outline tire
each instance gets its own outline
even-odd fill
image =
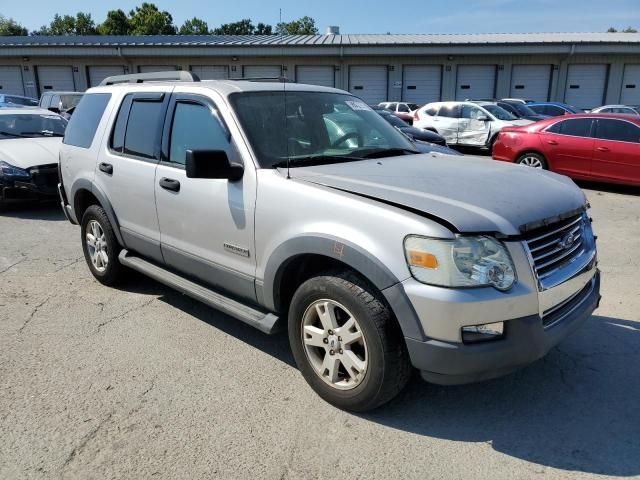
[[[545,158],[541,155],[537,153],[532,152],[528,152],[523,154],[517,158],[515,163],[533,168],[544,169],[549,169]]]
[[[297,366],[307,382],[318,395],[331,404],[341,409],[356,412],[371,410],[389,401],[402,391],[411,376],[412,369],[402,333],[392,313],[381,300],[378,292],[352,272],[340,272],[315,277],[304,282],[295,292],[289,308],[288,325],[289,340]],[[325,329],[319,313],[333,310],[333,319],[338,328],[333,330]],[[334,377],[329,369],[324,369],[326,362],[333,367]],[[330,322],[330,316],[324,314],[323,319]],[[359,374],[358,368],[365,366]]]
[[[91,205],[85,212],[82,218],[81,227],[81,240],[85,259],[93,276],[101,283],[105,285],[111,286],[116,284],[123,279],[124,271],[124,266],[119,262],[118,258],[121,248],[116,238],[111,224],[104,210],[98,205]],[[89,235],[100,238],[98,242],[94,242],[93,249],[90,245],[91,241]]]

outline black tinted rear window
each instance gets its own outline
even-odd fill
[[[633,124],[625,121],[612,119],[599,119],[596,132],[596,137],[600,139],[616,141],[620,141],[634,143],[640,143],[640,128]]]
[[[104,93],[86,94],[77,106],[68,124],[63,141],[66,144],[84,148],[89,148],[92,143],[99,123],[112,94]]]
[[[591,132],[592,119],[571,119],[558,122],[547,129],[547,132],[579,137],[589,137]]]
[[[146,158],[156,158],[157,137],[156,132],[158,123],[162,113],[163,103],[158,101],[139,101],[134,98],[129,115],[127,125],[124,144],[124,153]]]

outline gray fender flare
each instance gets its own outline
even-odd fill
[[[97,198],[105,212],[113,228],[117,240],[122,247],[126,247],[121,234],[118,220],[113,208],[105,193],[91,181],[86,179],[80,178],[74,182],[71,188],[71,200],[75,217],[80,225],[82,218],[77,218],[76,209],[76,196],[79,190],[86,190],[92,193]]]
[[[382,293],[392,309],[401,327],[404,336],[416,339],[425,339],[419,319],[398,278],[378,259],[362,248],[352,243],[336,237],[325,235],[314,234],[295,237],[284,242],[275,249],[269,259],[265,268],[262,292],[258,292],[258,299],[262,296],[265,306],[271,310],[276,312],[276,306],[279,302],[279,295],[278,286],[287,265],[299,255],[310,254],[317,254],[332,258],[347,265],[364,276]]]

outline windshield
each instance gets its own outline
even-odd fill
[[[509,104],[522,116],[533,116],[537,115],[537,113],[527,106],[523,104],[517,104],[513,103],[515,104]]]
[[[38,114],[7,114],[5,115],[0,115],[0,139],[15,138],[23,138],[51,136],[62,137],[66,127],[67,121],[56,115]]]
[[[414,103],[408,103],[407,105],[411,111],[412,111],[416,110],[420,108],[419,105],[418,105]]]
[[[5,96],[5,102],[17,105],[32,106],[36,106],[39,104],[36,100],[28,98],[23,97]]]
[[[495,117],[500,120],[509,121],[518,119],[513,115],[497,105],[490,104],[482,105],[482,107],[489,112]]]
[[[392,114],[381,114],[382,118],[384,119],[390,124],[396,127],[401,128],[408,127],[409,125],[401,119],[398,117]]]
[[[398,156],[397,150],[417,152],[408,139],[385,121],[381,116],[359,99],[350,95],[324,92],[310,92],[292,91],[286,93],[286,104],[283,91],[260,91],[231,94],[230,98],[238,117],[262,168],[271,168],[283,165],[289,159],[294,167],[303,160],[312,159],[318,164],[362,159],[372,154],[384,157],[384,151]]]

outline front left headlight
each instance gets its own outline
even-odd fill
[[[502,291],[510,289],[516,281],[515,267],[509,254],[503,243],[489,236],[458,236],[455,240],[443,239],[436,239],[418,236],[407,236],[404,245],[407,263],[414,278],[422,283],[445,287],[474,287],[491,286]]]
[[[14,166],[7,163],[3,161],[0,161],[0,177],[15,178],[29,178],[30,174],[25,170]]]

